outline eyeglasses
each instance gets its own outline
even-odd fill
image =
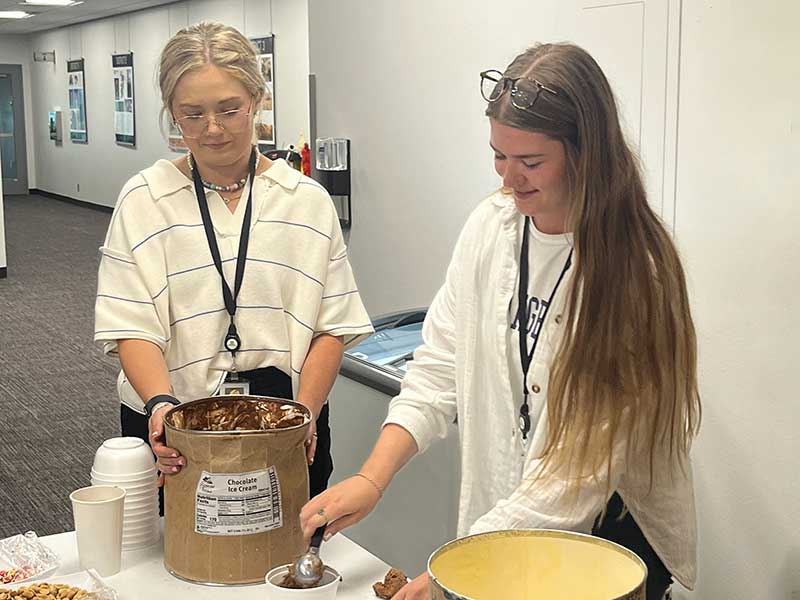
[[[231,110],[208,114],[187,115],[174,120],[184,138],[193,139],[199,138],[206,133],[212,120],[219,127],[232,134],[239,133],[245,130],[249,123],[249,117],[251,113],[251,108],[244,109],[240,108]]]
[[[543,91],[555,96],[559,93],[535,79],[526,77],[512,78],[505,77],[501,71],[493,70],[480,72],[482,97],[488,102],[493,103],[500,99],[510,89],[512,106],[522,110],[532,110]]]

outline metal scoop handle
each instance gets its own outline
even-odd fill
[[[310,541],[309,552],[313,549],[318,551],[323,539],[327,523],[317,528],[313,534]]]

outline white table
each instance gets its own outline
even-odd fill
[[[121,570],[118,574],[104,578],[107,584],[116,590],[121,600],[180,600],[184,599],[201,600],[209,599],[268,600],[266,585],[212,587],[184,582],[168,573],[163,564],[163,537],[159,542],[145,549],[123,552]],[[339,571],[343,579],[338,589],[337,600],[374,600],[376,597],[372,589],[372,584],[382,580],[389,568],[387,564],[339,533],[329,541],[322,544],[321,555],[324,562]],[[57,553],[61,561],[61,566],[53,576],[65,575],[81,570],[78,563],[76,539],[74,531],[44,537],[39,539]]]

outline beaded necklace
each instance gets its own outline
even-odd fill
[[[202,186],[208,189],[219,192],[233,192],[243,188],[247,180],[247,176],[229,185],[220,185],[208,182],[201,178]],[[194,163],[190,152],[187,156],[187,162],[190,169],[192,172],[194,169]],[[260,153],[256,152],[256,160],[255,167],[257,171],[260,158]],[[234,199],[223,199],[227,205],[227,203]]]

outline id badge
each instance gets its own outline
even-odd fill
[[[220,387],[220,395],[250,395],[250,388],[249,381],[243,379],[239,379],[235,381],[231,381],[227,380],[222,383]]]

